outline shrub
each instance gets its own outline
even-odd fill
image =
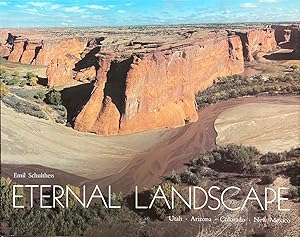
[[[175,170],[174,170],[170,173],[172,174],[168,177],[166,177],[166,180],[168,180],[173,183],[175,184],[179,184],[181,183],[181,179],[180,175],[175,172]]]
[[[6,79],[6,70],[1,68],[0,69],[0,79],[2,80]]]
[[[20,77],[18,75],[14,75],[12,79],[8,80],[6,80],[6,84],[9,85],[16,85],[20,83]]]
[[[31,77],[36,77],[36,75],[31,72],[27,72],[25,77],[28,79],[33,78]]]
[[[37,94],[33,97],[36,99],[42,101],[45,99],[45,93],[42,91],[41,91],[37,92]]]
[[[152,210],[155,217],[161,220],[165,219],[167,215],[179,215],[185,212],[187,209],[186,205],[176,196],[174,202],[174,209],[169,209],[164,199],[156,199],[153,205],[153,210]],[[184,190],[183,186],[177,184],[173,184],[169,182],[166,182],[161,185],[162,190],[163,190],[166,197],[169,202],[170,206],[171,204],[169,200],[171,200],[172,192],[172,187],[173,187],[186,199]],[[157,190],[157,187],[153,187],[150,191],[149,196],[149,200],[152,200]]]
[[[11,215],[19,209],[14,209],[12,205],[13,203],[13,199],[12,201],[13,195],[13,184],[11,179],[9,178],[7,178],[1,177],[1,190],[0,195],[1,193],[0,214],[1,220],[5,219],[6,220],[10,219]],[[24,205],[25,201],[24,199],[17,199],[17,201],[16,205]],[[24,195],[23,189],[18,188],[16,191],[18,195]]]
[[[288,197],[291,199],[295,199],[300,197],[300,188],[298,186],[294,186],[290,188],[288,193]]]
[[[36,86],[38,81],[38,78],[35,76],[34,76],[30,78],[29,81],[29,85],[32,86]]]
[[[190,185],[197,185],[199,182],[199,177],[194,173],[190,170],[189,169],[185,169],[185,171],[180,175],[181,179],[182,182]]]
[[[293,75],[287,75],[276,77],[270,75],[266,81],[261,75],[256,75],[252,77],[245,77],[237,75],[219,78],[215,81],[212,86],[195,94],[198,110],[210,104],[227,99],[251,95],[256,95],[261,93],[274,94],[278,94],[299,93],[299,81],[298,69],[294,69]]]
[[[264,185],[272,184],[276,177],[272,174],[267,174],[261,177],[261,184]]]
[[[202,171],[202,167],[208,166],[211,168],[225,172],[232,172],[236,171],[241,172],[255,173],[259,171],[260,168],[257,162],[258,158],[260,155],[259,151],[255,147],[240,145],[235,145],[231,144],[231,145],[222,146],[215,149],[209,152],[202,154],[198,158],[191,161],[191,164],[197,173]]]
[[[57,105],[61,105],[62,103],[61,96],[60,92],[53,89],[54,90],[52,90],[46,94],[46,101],[48,104]]]
[[[27,82],[25,80],[21,80],[19,84],[20,87],[24,87],[25,86]]]
[[[3,83],[1,81],[0,86],[0,94],[1,98],[7,95],[9,91],[8,87]]]
[[[45,113],[41,110],[39,106],[35,105],[32,105],[31,103],[18,99],[17,97],[8,95],[9,96],[4,97],[2,100],[5,104],[11,107],[16,111],[22,113],[37,117],[39,118],[48,119],[48,118]]]

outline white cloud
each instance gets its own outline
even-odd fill
[[[259,0],[260,3],[274,3],[279,2],[279,0]]]
[[[9,5],[8,4],[8,2],[0,2],[0,5],[5,6]]]
[[[24,11],[25,12],[29,14],[35,15],[36,14],[39,12],[37,9],[31,8],[25,8]]]
[[[49,5],[51,3],[47,2],[27,2],[31,5],[37,7],[45,7]]]
[[[64,12],[69,13],[83,13],[87,11],[84,9],[82,9],[78,6],[71,6],[73,7],[68,7],[64,8]]]
[[[55,10],[60,8],[62,6],[59,4],[55,4],[48,2],[27,2],[31,5],[37,7],[44,8],[46,7],[52,10]]]
[[[91,9],[100,10],[109,10],[112,6],[113,5],[107,6],[92,4],[90,5],[87,5],[86,7]]]
[[[256,8],[257,7],[256,4],[252,3],[247,3],[249,2],[245,3],[244,3],[240,5],[240,7],[245,8]]]
[[[124,10],[119,10],[116,12],[121,13],[126,13],[126,11]]]
[[[53,4],[49,7],[51,10],[55,10],[60,8],[62,6],[58,4]]]

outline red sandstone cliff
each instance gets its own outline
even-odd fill
[[[255,30],[251,30],[247,32],[236,32],[237,35],[239,35],[242,41],[243,47],[243,53],[246,61],[253,61],[254,59],[255,54],[259,52],[269,52],[277,48],[277,43],[275,39],[275,30],[270,28],[266,28],[268,29]]]
[[[246,32],[236,32],[236,35],[224,36],[217,38],[211,36],[176,44],[172,47],[154,49],[153,42],[146,42],[134,47],[134,51],[142,46],[143,51],[128,53],[125,49],[124,54],[119,52],[118,46],[111,45],[115,52],[101,53],[101,42],[104,38],[95,38],[89,41],[83,38],[63,39],[54,41],[40,42],[23,41],[19,40],[14,41],[8,59],[11,61],[43,65],[47,65],[48,86],[61,86],[70,83],[73,79],[86,82],[96,79],[93,90],[89,98],[79,110],[74,119],[74,126],[76,130],[108,135],[133,133],[157,128],[181,126],[188,122],[197,120],[197,116],[194,97],[194,93],[204,89],[211,85],[214,79],[220,76],[230,75],[244,72],[244,59],[250,61],[254,60],[253,56],[258,52],[268,52],[274,50],[277,46],[276,30],[269,28],[265,30],[250,30]],[[294,43],[294,52],[299,54],[299,30],[294,30],[283,33],[282,40]],[[145,50],[148,44],[153,48],[149,51]],[[119,45],[126,48],[127,43]]]
[[[163,51],[158,51],[136,55],[120,60],[108,57],[102,57],[99,62],[99,69],[97,73],[97,81],[90,98],[75,119],[75,129],[82,131],[108,135],[113,134],[125,134],[157,128],[182,126],[187,122],[197,120],[197,115],[195,105],[194,93],[207,87],[212,84],[213,80],[220,76],[236,74],[243,72],[244,68],[241,40],[237,35],[229,38],[225,37]]]
[[[272,27],[275,31],[275,34],[276,40],[278,44],[281,48],[292,49],[293,49],[292,56],[293,59],[300,59],[300,26],[299,24],[297,25],[272,25]]]

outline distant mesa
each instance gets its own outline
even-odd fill
[[[89,90],[89,94],[76,110],[73,118],[74,128],[80,131],[106,135],[127,134],[159,128],[180,126],[198,119],[195,103],[194,94],[210,86],[217,77],[242,73],[244,69],[244,61],[254,61],[258,52],[271,52],[280,47],[292,49],[293,58],[299,58],[300,51],[299,46],[299,25],[273,25],[267,28],[233,30],[205,31],[201,28],[191,27],[184,30],[172,29],[159,33],[150,28],[140,32],[120,31],[114,38],[110,32],[102,32],[103,36],[81,37],[59,37],[55,39],[32,40],[22,39],[9,33],[6,42],[0,46],[0,57],[7,57],[9,61],[30,64],[47,66],[48,87],[68,85],[74,80],[92,84],[94,88]]]

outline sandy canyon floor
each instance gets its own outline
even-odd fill
[[[128,192],[137,184],[143,187],[149,187],[159,182],[162,177],[174,169],[180,169],[185,163],[194,158],[200,153],[214,148],[217,144],[240,143],[258,146],[263,152],[284,150],[300,144],[297,134],[299,117],[300,97],[294,96],[278,96],[274,97],[249,97],[225,101],[208,107],[199,111],[199,120],[186,126],[173,129],[165,129],[125,136],[116,136],[106,137],[78,132],[64,126],[18,113],[11,109],[1,104],[1,138],[2,173],[12,176],[14,172],[45,172],[54,173],[56,177],[52,182],[79,184],[98,184],[105,185],[112,184],[117,191]]]
[[[288,105],[268,103],[249,103],[240,105],[227,110],[221,113],[215,121],[215,128],[218,135],[215,142],[219,145],[224,145],[232,143],[237,144],[242,144],[256,146],[261,152],[265,153],[269,151],[280,152],[291,149],[293,147],[300,147],[300,141],[299,135],[300,127],[300,105]]]

